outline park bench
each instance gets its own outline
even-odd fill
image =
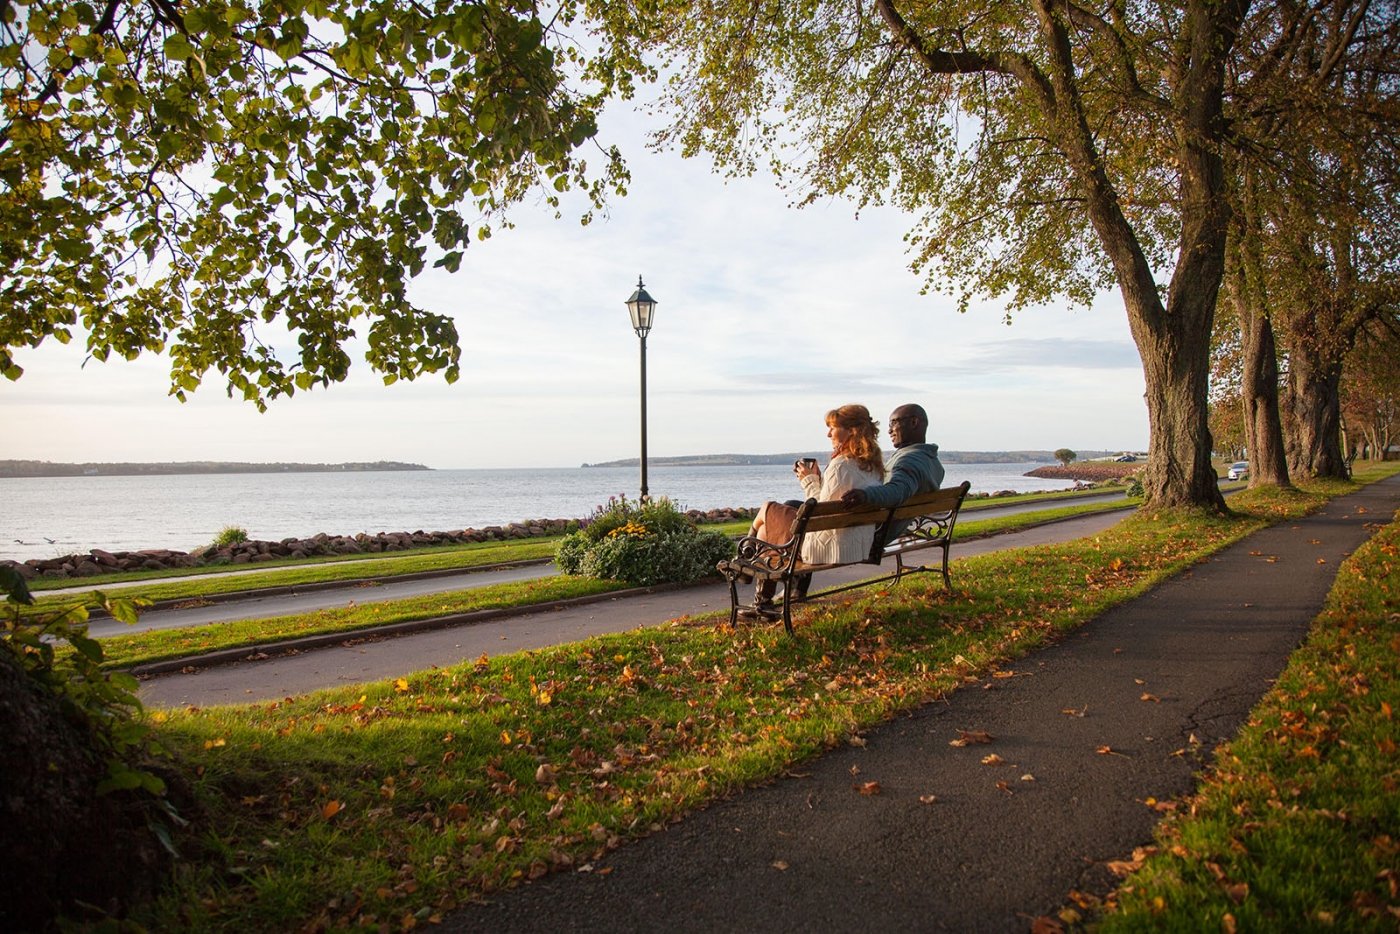
[[[940,569],[946,589],[951,589],[948,561],[954,523],[971,483],[964,481],[960,486],[914,496],[893,507],[868,504],[846,505],[839,501],[822,502],[809,498],[799,507],[790,540],[779,545],[747,535],[739,540],[736,556],[718,563],[717,568],[729,583],[731,599],[731,625],[736,624],[740,607],[739,584],[769,579],[783,584],[782,619],[787,633],[792,634],[791,603],[891,580],[897,581],[907,574]],[[855,528],[874,525],[876,531],[870,552],[858,562],[807,564],[800,559],[802,544],[806,536],[817,531]],[[826,589],[810,596],[796,597],[795,580],[802,575],[857,564],[879,565],[893,556],[896,570],[889,574]],[[941,551],[941,564],[906,564],[906,556],[931,548]],[[889,532],[906,523],[907,527],[891,541]]]

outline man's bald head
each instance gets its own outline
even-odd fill
[[[888,429],[893,446],[897,449],[910,444],[921,444],[926,442],[927,431],[929,422],[925,410],[919,405],[911,403],[899,406],[889,416]]]

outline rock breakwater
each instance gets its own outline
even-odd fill
[[[564,534],[579,527],[578,519],[534,519],[498,526],[447,531],[379,532],[374,534],[334,535],[319,533],[308,538],[288,538],[277,541],[250,540],[221,547],[210,546],[189,552],[166,549],[146,549],[135,551],[108,551],[96,548],[85,553],[19,562],[3,560],[0,565],[11,567],[24,578],[83,578],[118,573],[236,565],[331,556],[371,555],[450,545],[505,541]],[[704,511],[688,509],[687,514],[695,522],[712,523],[746,520],[753,516],[754,509],[728,508]]]
[[[1061,479],[1088,482],[1125,478],[1135,473],[1144,466],[1142,462],[1085,462],[1083,463],[1072,463],[1066,466],[1043,466],[1027,471],[1025,475],[1044,479]]]

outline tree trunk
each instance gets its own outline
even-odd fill
[[[1182,41],[1182,73],[1172,92],[1179,113],[1174,128],[1180,171],[1180,245],[1177,262],[1164,304],[1155,276],[1110,181],[1080,101],[1064,8],[1047,0],[1037,0],[1036,6],[1049,49],[1048,86],[1039,90],[1057,143],[1066,157],[1084,196],[1088,216],[1114,270],[1144,370],[1150,426],[1149,457],[1143,471],[1144,507],[1204,507],[1226,512],[1213,464],[1208,401],[1210,335],[1223,273],[1230,209],[1225,192],[1221,145],[1224,138],[1223,101],[1224,64],[1249,0],[1189,0]]]
[[[1243,346],[1243,371],[1241,388],[1245,413],[1245,431],[1248,457],[1250,462],[1249,487],[1268,485],[1291,487],[1282,430],[1279,398],[1277,353],[1272,324],[1266,315],[1248,310],[1244,302],[1240,306]]]
[[[1289,418],[1288,449],[1289,470],[1295,476],[1344,479],[1349,477],[1346,460],[1341,449],[1340,428],[1340,399],[1339,390],[1342,372],[1342,363],[1315,359],[1306,354],[1295,353],[1290,359],[1287,408]]]
[[[1225,507],[1211,458],[1213,446],[1208,424],[1209,316],[1199,329],[1168,328],[1154,329],[1144,325],[1140,316],[1129,309],[1129,316],[1143,363],[1150,428],[1149,456],[1141,477],[1148,507],[1205,506],[1223,511]]]

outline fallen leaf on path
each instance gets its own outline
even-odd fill
[[[992,735],[984,731],[972,731],[958,730],[958,737],[950,741],[949,745],[957,747],[963,747],[975,744],[986,744],[992,742],[993,738]]]
[[[995,787],[1009,795],[1014,795],[1014,793],[1007,782],[1005,780],[996,782]]]
[[[993,678],[1000,679],[1005,679],[1015,677],[1015,671],[998,671],[993,673]]]
[[[1033,774],[1029,773],[1025,773],[1020,777],[1020,781],[1029,783],[1031,782],[1035,782],[1036,780]]]
[[[773,868],[780,871],[784,871],[789,868],[789,864],[783,860],[776,860],[770,864]]]
[[[880,794],[882,790],[879,781],[869,781],[853,786],[861,795],[868,796],[872,796]]]
[[[996,754],[989,754],[981,759],[981,763],[985,765],[998,765],[1003,762],[1002,758]]]
[[[927,805],[935,803],[938,800],[936,795],[932,794],[927,794],[925,795],[921,795],[918,800],[922,803]]]
[[[1079,718],[1083,718],[1086,714],[1087,710],[1087,705],[1079,709],[1069,708],[1063,708],[1061,711],[1062,714]]]
[[[1128,757],[1127,755],[1117,751],[1108,745],[1101,745],[1096,750],[1097,754],[1102,755],[1114,755],[1122,757]]]
[[[1148,702],[1160,703],[1160,698],[1157,696],[1150,693],[1143,693],[1140,698],[1141,701]]]

